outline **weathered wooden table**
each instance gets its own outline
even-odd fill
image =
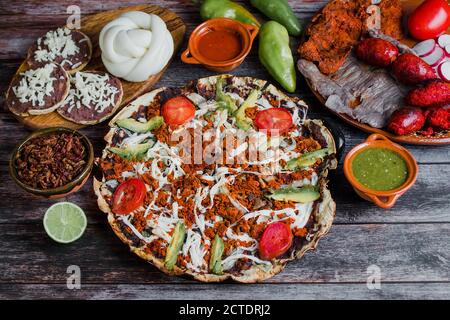
[[[354,193],[340,169],[331,178],[332,193],[337,203],[337,215],[331,232],[320,242],[317,251],[308,253],[302,260],[292,263],[280,274],[262,284],[242,285],[232,283],[204,284],[182,278],[168,277],[128,252],[128,248],[118,240],[110,229],[103,214],[98,210],[90,182],[80,192],[65,199],[80,205],[88,215],[88,227],[84,236],[78,241],[69,245],[58,245],[48,238],[42,226],[43,213],[54,201],[37,200],[20,190],[8,176],[8,162],[13,146],[29,133],[3,106],[0,116],[0,298],[86,298],[205,299],[233,298],[237,299],[396,298],[450,298],[450,147],[409,147],[419,163],[420,171],[417,183],[390,211],[382,210],[361,199]],[[50,29],[65,24],[67,6],[75,4],[80,6],[83,15],[133,4],[138,4],[143,1],[84,0],[72,1],[20,1],[0,0],[0,104],[4,105],[3,94],[15,70],[25,56],[28,46],[38,37]],[[181,86],[188,80],[212,74],[201,67],[183,65],[178,56],[158,85]],[[151,2],[173,9],[185,20],[189,33],[200,21],[197,8],[188,1],[158,1]],[[271,79],[258,61],[255,49],[235,74]],[[302,79],[298,86],[298,94],[311,105],[311,116],[332,118],[312,96]],[[291,1],[298,16],[304,22],[327,1]],[[93,141],[98,155],[104,144],[102,139],[107,130],[105,125],[98,125],[82,130]],[[67,269],[72,264],[81,268],[81,290],[69,290],[66,285]],[[347,138],[347,150],[365,139],[366,135],[336,120]],[[368,284],[378,273],[381,278],[380,287]]]

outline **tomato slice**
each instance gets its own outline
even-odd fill
[[[196,111],[195,107],[191,101],[187,98],[183,96],[177,96],[166,101],[162,107],[162,115],[166,124],[173,125],[181,125],[191,120],[195,115],[195,111]]]
[[[270,260],[280,256],[288,251],[292,244],[293,240],[293,235],[291,231],[290,226],[282,222],[275,222],[268,225],[265,230],[259,242],[259,254],[260,258],[266,260]]]
[[[113,213],[121,215],[127,214],[139,208],[143,204],[146,194],[146,187],[143,181],[139,179],[135,178],[131,178],[119,185],[115,191],[112,198],[112,209]]]
[[[292,115],[287,109],[283,108],[271,108],[269,109],[263,110],[257,113],[254,121],[257,128],[261,130],[266,130],[270,132],[274,131],[278,131],[279,135],[285,133],[289,131],[293,124]]]

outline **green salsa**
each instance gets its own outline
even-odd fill
[[[355,156],[352,162],[352,171],[354,176],[361,184],[370,189],[378,191],[388,191],[398,188],[404,184],[408,177],[408,172],[407,163],[401,155],[394,151],[384,148],[368,148]]]

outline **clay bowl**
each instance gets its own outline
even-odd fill
[[[191,64],[200,64],[210,70],[221,73],[230,71],[241,65],[241,64],[250,52],[253,43],[259,31],[258,27],[251,25],[242,23],[238,21],[226,18],[215,18],[207,21],[199,25],[193,32],[190,37],[187,49],[182,53],[181,58],[184,63]],[[220,61],[212,60],[204,55],[199,48],[200,38],[206,33],[213,31],[214,30],[224,30],[234,32],[239,36],[241,43],[241,52],[236,56],[230,60]]]
[[[400,197],[409,189],[410,189],[417,179],[418,171],[417,163],[412,154],[406,149],[398,144],[394,143],[384,136],[380,134],[373,134],[368,137],[366,141],[353,148],[347,155],[344,161],[344,174],[354,189],[356,193],[364,199],[372,202],[381,208],[386,209],[391,208]],[[354,176],[352,170],[352,162],[358,154],[368,148],[382,148],[389,149],[399,154],[406,162],[409,175],[403,185],[396,189],[385,191],[372,190],[361,184]]]
[[[87,137],[77,131],[60,127],[50,128],[38,130],[34,132],[18,145],[17,145],[12,154],[9,165],[9,172],[12,178],[19,187],[31,194],[39,198],[56,199],[65,197],[79,190],[87,181],[92,170],[94,158],[93,146]],[[34,188],[22,182],[18,175],[15,163],[20,151],[27,142],[32,139],[37,137],[46,136],[55,133],[71,133],[79,136],[85,147],[87,154],[85,167],[83,169],[74,179],[65,185],[56,188],[42,189]]]

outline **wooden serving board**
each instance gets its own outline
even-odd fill
[[[433,136],[429,137],[416,134],[405,135],[403,136],[398,136],[383,129],[374,128],[367,124],[360,122],[345,114],[338,113],[325,106],[326,99],[318,92],[314,88],[307,78],[306,81],[313,93],[323,105],[326,108],[345,122],[367,133],[376,133],[385,135],[390,139],[396,142],[401,143],[417,145],[446,145],[450,144],[450,132],[443,132]],[[411,13],[423,0],[402,0],[404,18]],[[403,43],[411,47],[417,44],[415,40],[409,38],[402,40]],[[446,30],[450,34],[450,28]]]
[[[184,38],[186,26],[182,19],[170,10],[154,5],[137,5],[99,13],[85,17],[81,21],[81,31],[87,35],[91,39],[93,46],[93,52],[91,61],[83,71],[107,71],[103,65],[101,58],[101,51],[98,44],[100,32],[105,25],[122,14],[129,11],[141,11],[158,15],[166,22],[167,26],[173,37],[175,47],[174,56],[180,48]],[[15,115],[18,120],[26,126],[32,129],[39,129],[53,127],[64,127],[72,129],[79,129],[86,126],[67,120],[61,116],[56,111],[51,113],[43,115],[22,117]],[[122,101],[119,110],[139,96],[151,90],[165,72],[169,64],[159,73],[153,76],[146,81],[135,83],[126,81],[121,79],[124,92]],[[25,60],[16,72],[17,73],[23,72],[28,66]]]

